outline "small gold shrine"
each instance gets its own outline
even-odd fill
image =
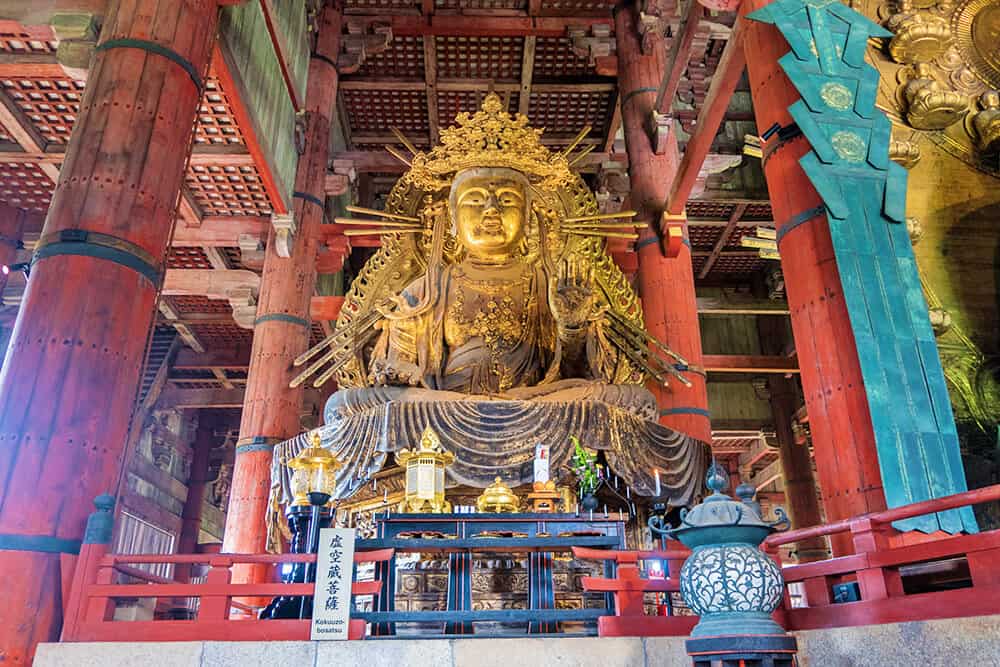
[[[545,482],[534,482],[532,491],[526,497],[531,503],[532,512],[547,513],[558,512],[558,506],[561,498],[561,494],[556,488],[556,483],[552,480]]]
[[[498,475],[495,479],[494,483],[488,486],[478,498],[476,502],[477,511],[485,513],[498,513],[517,512],[520,506],[519,500],[510,488],[509,488]]]
[[[455,456],[442,448],[438,435],[428,426],[421,436],[419,448],[404,449],[396,453],[396,462],[406,468],[406,481],[405,498],[398,508],[402,512],[425,513],[442,513],[451,511],[451,505],[445,498],[445,467],[454,462]]]

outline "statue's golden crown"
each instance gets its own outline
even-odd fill
[[[551,151],[541,144],[540,137],[543,131],[528,127],[528,118],[520,114],[513,116],[506,111],[499,96],[491,92],[485,97],[481,109],[474,114],[460,113],[456,118],[457,125],[442,131],[439,145],[427,153],[419,152],[413,158],[409,175],[416,186],[428,191],[435,191],[448,187],[457,172],[474,167],[500,167],[514,169],[524,174],[534,184],[544,190],[556,189],[570,182],[573,177],[565,154]]]

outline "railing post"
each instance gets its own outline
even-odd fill
[[[232,594],[228,589],[231,582],[231,567],[234,559],[226,557],[214,557],[209,562],[210,567],[204,584],[205,592],[200,598],[197,621],[210,620],[215,621],[229,619]]]
[[[73,577],[71,592],[65,608],[65,614],[61,637],[62,641],[76,641],[78,629],[85,613],[89,616],[92,611],[103,620],[109,620],[113,614],[113,604],[105,597],[102,609],[100,600],[91,601],[87,595],[89,586],[98,582],[101,561],[107,553],[112,537],[114,497],[106,493],[95,498],[94,503],[96,510],[88,518],[84,536]],[[110,584],[110,570],[101,578],[107,579]],[[91,608],[92,601],[95,606]]]
[[[615,600],[615,616],[644,616],[644,595],[640,585],[637,590],[629,583],[641,581],[638,565],[638,554],[634,551],[621,551],[616,553],[618,566],[616,580],[620,582],[614,594]]]
[[[862,599],[866,601],[899,596],[903,594],[900,574],[896,568],[868,567],[857,571],[858,582]],[[889,548],[888,533],[891,529],[888,525],[874,521],[870,518],[863,517],[851,521],[851,531],[854,548],[857,554],[875,553]]]

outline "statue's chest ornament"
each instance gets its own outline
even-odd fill
[[[498,355],[514,350],[522,342],[530,324],[529,317],[533,304],[532,273],[526,271],[517,279],[478,280],[468,277],[459,266],[454,272],[455,288],[447,314],[449,337],[453,346],[465,345],[471,338],[481,338],[496,364]]]

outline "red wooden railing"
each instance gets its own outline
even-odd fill
[[[906,544],[902,534],[890,527],[892,522],[936,512],[1000,500],[1000,484],[815,527],[774,534],[765,541],[763,548],[778,561],[778,547],[808,539],[851,532],[855,554],[818,562],[784,567],[785,601],[774,616],[788,631],[983,615],[1000,613],[1000,529],[977,534],[944,537],[932,536],[918,543]],[[643,592],[678,591],[677,576],[688,551],[681,543],[667,540],[668,550],[617,552],[573,548],[578,558],[616,561],[619,565],[617,578],[584,577],[584,590],[615,593],[616,615],[599,618],[598,631],[603,636],[686,636],[697,619],[693,617],[664,617],[643,615]],[[907,566],[959,559],[967,562],[971,587],[912,594],[904,592],[901,570]],[[665,560],[670,577],[665,580],[641,579],[638,561]],[[833,603],[832,588],[835,584],[857,582],[861,599],[854,602]],[[801,583],[804,606],[792,606],[787,585]]]
[[[316,563],[316,554],[279,554],[124,555],[107,553],[107,544],[84,544],[77,562],[70,594],[65,608],[62,641],[177,641],[220,640],[235,641],[308,640],[311,620],[258,620],[251,607],[233,598],[292,596],[311,596],[314,592],[314,583],[231,583],[231,568],[237,564],[259,564]],[[195,598],[199,601],[195,619],[185,620],[113,621],[116,598]],[[207,565],[209,569],[205,583],[177,582],[153,575],[133,566],[152,563],[167,564]],[[388,561],[394,554],[394,549],[355,552],[354,563]],[[352,595],[379,595],[381,581],[352,581]],[[350,639],[362,639],[365,634],[365,621],[352,618],[349,630]],[[113,583],[117,572],[139,579],[139,583]]]

